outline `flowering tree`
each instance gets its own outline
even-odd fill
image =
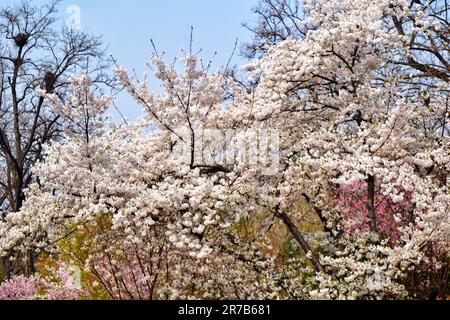
[[[65,130],[66,141],[46,146],[47,158],[33,168],[38,180],[29,189],[26,203],[21,211],[10,215],[0,226],[2,252],[33,249],[83,269],[82,282],[91,295],[113,299],[237,298],[385,299],[436,297],[447,293],[449,229],[448,156],[448,81],[445,60],[424,69],[427,60],[440,57],[412,57],[410,36],[434,33],[439,36],[446,22],[427,8],[423,11],[402,1],[359,2],[330,0],[305,2],[307,32],[299,39],[289,38],[270,48],[263,57],[245,68],[258,84],[251,92],[220,73],[208,74],[209,65],[204,66],[191,52],[185,56],[183,74],[156,54],[153,58],[155,77],[161,82],[162,94],[153,93],[146,82],[137,82],[122,67],[115,70],[120,83],[143,108],[144,117],[135,123],[118,126],[108,123],[104,114],[112,98],[95,95],[89,76],[72,78],[72,93],[64,98],[42,92],[53,105],[54,111],[67,120]],[[269,231],[277,224],[283,225],[300,252],[280,265],[268,238]],[[251,221],[254,237],[245,237],[240,230],[243,222]],[[431,37],[428,44],[441,53],[437,40]]]
[[[27,278],[23,276],[19,276],[10,279],[2,284],[0,287],[0,300],[34,300],[35,296],[36,286],[34,280]]]
[[[77,282],[76,278],[65,265],[60,265],[58,269],[50,269],[46,272],[50,274],[45,277],[43,276],[38,276],[26,277],[22,275],[18,276],[13,276],[0,285],[0,300],[75,300],[83,293]]]
[[[42,146],[60,138],[60,128],[61,118],[51,112],[51,108],[43,96],[37,94],[36,88],[42,87],[46,92],[63,94],[67,88],[67,79],[75,72],[89,72],[99,81],[103,80],[102,73],[107,64],[103,57],[102,43],[99,38],[74,29],[61,28],[57,18],[59,1],[52,0],[46,5],[37,5],[29,1],[17,1],[14,5],[3,2],[0,9],[0,32],[2,36],[0,43],[0,213],[1,220],[11,212],[19,212],[25,199],[25,191],[34,180],[31,170],[32,166],[43,157]],[[8,258],[0,262],[1,268],[7,276],[15,272],[33,273],[33,255],[29,252],[26,257],[27,264],[10,264]],[[8,254],[12,256],[16,253],[12,251]]]
[[[232,234],[230,219],[235,219],[225,208],[225,174],[229,171],[222,166],[204,165],[194,159],[195,135],[202,122],[217,117],[222,108],[222,81],[219,75],[210,76],[197,67],[197,59],[190,54],[185,58],[186,74],[180,75],[156,57],[154,62],[165,93],[161,98],[151,93],[144,84],[136,87],[123,69],[118,70],[119,77],[125,87],[144,107],[148,115],[137,123],[106,131],[103,114],[111,101],[108,97],[95,97],[88,75],[72,80],[73,93],[64,100],[52,95],[47,98],[53,102],[55,111],[68,119],[65,133],[67,138],[64,143],[48,146],[46,161],[34,167],[39,180],[30,190],[27,204],[21,212],[8,217],[8,223],[2,225],[7,236],[2,238],[3,246],[26,250],[30,247],[48,252],[52,249],[61,254],[60,242],[69,241],[68,250],[63,250],[62,257],[94,275],[95,280],[111,299],[140,299],[197,297],[214,298],[255,298],[268,296],[272,282],[263,267],[270,262],[252,246],[241,245],[239,239]],[[178,153],[174,152],[177,142],[188,146],[187,161],[180,161]],[[189,130],[186,135],[178,124],[186,125]]]
[[[399,298],[408,294],[403,281],[411,270],[426,268],[432,260],[436,270],[442,268],[447,258],[445,252],[448,245],[448,212],[449,202],[447,185],[448,165],[448,138],[441,133],[448,129],[444,122],[440,128],[434,125],[436,118],[448,112],[448,83],[438,75],[429,75],[426,102],[409,81],[415,75],[392,58],[408,55],[408,44],[405,36],[394,31],[392,16],[410,16],[406,3],[392,1],[358,4],[348,1],[318,1],[306,4],[309,15],[307,22],[316,25],[317,29],[309,32],[304,40],[288,40],[271,49],[267,56],[253,66],[254,73],[262,78],[253,107],[255,118],[269,126],[279,126],[286,135],[281,152],[285,154],[286,170],[276,192],[280,206],[285,207],[300,197],[304,197],[320,217],[328,237],[326,253],[320,260],[321,268],[317,264],[319,289],[309,293],[318,298]],[[425,28],[443,28],[442,21],[436,17],[422,15],[412,33],[424,32]],[[434,281],[421,279],[421,283]]]

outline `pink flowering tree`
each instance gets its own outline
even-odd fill
[[[30,277],[26,277],[22,275],[17,276],[13,276],[0,284],[0,301],[3,300],[76,300],[82,293],[81,287],[79,285],[77,277],[66,265],[61,265],[58,269],[51,270],[47,276],[37,275]]]
[[[368,211],[368,207],[369,197],[366,183],[355,183],[350,185],[339,186],[334,192],[333,204],[342,212],[342,228],[344,233],[360,233],[369,232],[371,227],[371,223]],[[375,193],[374,198],[375,223],[377,231],[380,235],[389,239],[392,246],[395,246],[400,239],[400,227],[406,224],[409,219],[408,214],[413,210],[411,196],[405,193],[405,198],[400,202],[395,202],[389,197],[384,195],[382,190]]]
[[[35,280],[32,278],[27,278],[23,276],[16,276],[9,279],[0,285],[0,300],[35,300],[36,290],[37,290]]]

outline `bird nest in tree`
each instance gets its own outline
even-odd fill
[[[29,39],[29,34],[25,33],[18,33],[13,39],[15,43],[18,47],[24,47],[27,43]]]
[[[49,93],[53,91],[54,89],[55,82],[56,80],[56,76],[51,72],[46,72],[46,73],[43,80],[44,80],[45,87],[47,92]]]

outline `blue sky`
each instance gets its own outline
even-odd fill
[[[179,54],[180,48],[188,48],[189,42],[190,27],[194,26],[194,49],[203,49],[201,56],[207,60],[211,58],[216,50],[218,53],[215,59],[215,68],[225,65],[231,54],[237,37],[241,43],[250,40],[251,34],[240,24],[255,18],[250,9],[257,4],[258,0],[65,0],[61,2],[59,15],[65,20],[70,16],[69,8],[74,5],[79,7],[81,15],[81,28],[102,36],[104,41],[109,46],[108,51],[117,59],[119,64],[130,70],[134,68],[139,76],[146,70],[145,65],[149,60],[152,50],[150,39],[154,39],[159,51],[166,51],[169,59]],[[131,119],[135,119],[140,113],[140,109],[134,105],[129,98],[122,95],[118,99],[118,104],[122,112]],[[236,56],[233,63],[242,64],[246,61]],[[47,0],[31,0],[33,4],[45,4]],[[6,3],[11,4],[17,0],[2,0],[2,5]]]

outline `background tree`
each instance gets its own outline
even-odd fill
[[[312,27],[305,24],[306,14],[299,0],[262,0],[254,7],[253,11],[256,17],[255,23],[247,22],[242,25],[254,34],[251,42],[245,44],[242,51],[243,56],[250,58],[260,57],[265,54],[270,47],[290,38],[299,39],[303,38],[306,34],[307,30]]]
[[[42,158],[44,144],[59,138],[60,133],[61,117],[50,110],[45,97],[38,94],[36,89],[42,88],[47,93],[61,94],[67,89],[67,76],[80,71],[96,73],[97,80],[101,80],[103,65],[103,53],[100,39],[84,32],[59,26],[59,22],[56,17],[58,1],[53,1],[47,5],[40,7],[31,5],[28,0],[14,6],[3,8],[0,12],[0,177],[0,218],[4,218],[11,212],[19,211],[25,198],[24,191],[34,179],[30,167]],[[29,262],[24,271],[28,274],[32,272],[32,255],[27,258]],[[4,264],[5,270],[8,275],[12,267],[5,259]]]

